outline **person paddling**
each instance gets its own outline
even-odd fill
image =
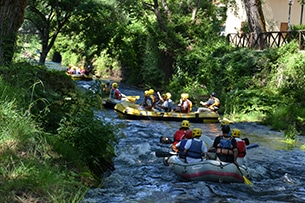
[[[207,146],[205,142],[201,140],[200,139],[200,138],[202,134],[202,130],[199,128],[194,128],[192,131],[193,138],[191,139],[184,139],[177,143],[176,146],[179,150],[179,156],[180,158],[184,158],[186,163],[192,163],[199,162],[203,160],[203,156],[206,159],[208,159],[207,154]]]
[[[238,167],[239,165],[237,161],[238,153],[238,152],[236,140],[229,134],[230,130],[230,128],[228,125],[224,125],[223,127],[222,125],[222,135],[220,135],[216,137],[212,146],[209,150],[210,151],[216,150],[216,154],[219,160],[225,162],[230,162],[235,163]]]
[[[238,154],[237,161],[239,165],[244,165],[244,159],[246,155],[247,151],[246,153],[246,144],[245,140],[244,140],[240,138],[241,132],[239,129],[235,128],[233,129],[232,130],[232,135],[235,139],[237,143]]]
[[[111,88],[109,98],[120,100],[121,100],[123,95],[122,94],[118,88],[118,83],[113,83],[112,86],[112,90]]]
[[[172,145],[172,149],[174,152],[178,152],[179,150],[176,146],[177,143],[181,141],[184,137],[188,136],[188,137],[192,138],[192,131],[190,129],[190,122],[187,120],[183,120],[180,125],[180,126],[179,130],[176,131],[173,138],[174,138],[174,141]]]
[[[217,112],[219,110],[220,106],[220,100],[216,97],[216,93],[214,92],[213,91],[210,95],[210,97],[207,102],[200,101],[200,105],[201,104],[205,107],[202,107],[198,108],[197,112],[212,111]]]

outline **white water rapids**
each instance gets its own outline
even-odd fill
[[[299,136],[297,145],[291,146],[283,142],[284,138],[283,133],[273,131],[264,126],[258,125],[255,123],[239,123],[231,124],[232,128],[236,127],[240,129],[243,138],[247,137],[251,143],[257,143],[260,147],[249,149],[248,151],[246,164],[251,175],[253,186],[237,183],[228,184],[199,181],[186,182],[180,181],[173,172],[172,168],[164,166],[162,158],[155,157],[155,151],[160,150],[166,151],[170,145],[160,144],[159,140],[160,136],[172,137],[174,133],[180,126],[180,122],[170,122],[143,120],[125,120],[121,119],[111,110],[97,112],[98,117],[108,122],[114,122],[120,126],[119,143],[116,147],[116,155],[114,162],[116,170],[108,174],[105,174],[102,180],[103,184],[101,188],[94,188],[89,190],[83,202],[86,203],[116,203],[120,202],[129,203],[166,203],[170,202],[181,203],[245,203],[257,203],[261,202],[276,203],[292,202],[301,203],[305,202],[305,176],[303,176],[305,169],[305,152],[299,149],[300,145],[305,144],[305,137]],[[191,128],[198,127],[202,129],[204,134],[212,138],[212,139],[220,133],[220,124],[192,124]],[[142,95],[141,91],[129,88],[120,90],[127,95]],[[84,86],[85,82],[80,84]]]

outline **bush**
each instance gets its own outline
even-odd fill
[[[0,189],[1,198],[6,202],[14,202],[17,198],[21,201],[31,198],[43,202],[71,202],[81,200],[88,187],[97,186],[100,182],[100,175],[107,170],[113,170],[111,159],[114,155],[114,147],[116,143],[115,127],[96,119],[93,110],[99,99],[78,89],[70,78],[61,72],[49,71],[43,66],[32,66],[26,63],[19,63],[0,67],[0,88],[1,92],[0,103],[0,126],[0,153],[1,157],[0,170],[2,185]]]

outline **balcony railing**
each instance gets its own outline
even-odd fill
[[[292,40],[296,40],[298,42],[300,51],[305,49],[305,30],[299,30],[297,31],[289,31],[273,32],[269,32],[261,33],[258,35],[254,33],[244,33],[228,34],[227,37],[229,43],[233,44],[237,47],[247,47],[253,49],[257,49],[262,50],[266,48],[277,48],[292,41]]]

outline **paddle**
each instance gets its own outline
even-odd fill
[[[177,153],[173,152],[168,152],[160,151],[156,151],[155,154],[157,157],[167,157],[175,155],[177,155]]]
[[[172,144],[173,143],[173,139],[172,141],[171,139],[164,136],[161,136],[160,139],[160,143],[165,144]]]
[[[234,163],[239,171],[243,177],[244,181],[245,184],[252,185],[253,183],[246,177],[245,176],[242,172],[240,168],[237,164]]]
[[[140,96],[126,96],[124,97],[128,99],[128,101],[132,102],[136,102],[136,100],[140,99]]]
[[[255,143],[254,143],[252,144],[251,144],[247,146],[246,145],[246,149],[249,149],[259,147],[259,145]]]

